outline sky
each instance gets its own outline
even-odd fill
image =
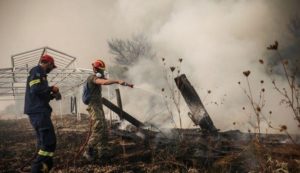
[[[166,58],[167,66],[176,66],[179,58],[183,58],[181,71],[186,74],[202,99],[217,128],[224,130],[240,129],[246,131],[256,121],[249,101],[241,88],[247,88],[246,81],[242,72],[249,69],[251,73],[249,78],[254,98],[258,100],[261,87],[260,80],[266,81],[264,85],[266,89],[265,99],[267,100],[264,109],[266,115],[271,109],[273,113],[270,118],[274,126],[286,124],[290,133],[299,133],[298,128],[289,109],[279,104],[281,97],[272,87],[269,76],[266,72],[264,66],[258,63],[259,59],[267,60],[275,54],[266,50],[267,46],[278,39],[281,49],[297,44],[287,27],[291,17],[299,14],[300,1],[294,0],[279,1],[255,0],[249,1],[241,0],[213,1],[195,0],[165,0],[161,1],[119,0],[24,0],[0,0],[0,68],[11,67],[11,55],[45,46],[56,49],[77,57],[78,67],[89,68],[93,60],[100,57],[110,66],[114,66],[113,57],[106,42],[113,38],[127,39],[138,34],[143,34],[149,39],[156,54],[156,60],[142,60],[129,70],[129,80],[138,86],[136,90],[123,89],[125,100],[128,104],[127,109],[137,114],[148,114],[140,119],[147,119],[160,112],[162,108],[161,103],[155,104],[153,97],[161,97],[160,91],[163,84],[162,79],[160,58]],[[186,114],[188,110],[182,101],[182,115],[185,126],[190,126],[191,122]],[[146,99],[137,104],[146,108],[136,110],[135,100],[139,100],[142,96]],[[285,80],[279,77],[278,84],[283,87],[287,87]],[[211,103],[218,101],[218,105]],[[241,87],[236,83],[241,82]],[[211,94],[206,94],[209,89]],[[3,109],[7,106],[4,102]],[[143,91],[138,89],[143,87]]]

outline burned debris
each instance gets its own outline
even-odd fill
[[[81,115],[82,119],[79,125],[85,124],[85,130],[73,130],[78,128],[78,121],[66,115],[65,128],[56,128],[58,139],[62,142],[58,144],[57,154],[55,157],[57,164],[54,168],[54,172],[124,172],[128,171],[139,172],[213,172],[247,172],[250,170],[255,170],[260,171],[263,164],[267,166],[263,172],[271,172],[275,170],[283,170],[291,172],[299,172],[300,149],[299,145],[295,145],[288,142],[288,138],[284,135],[260,135],[260,143],[256,143],[256,134],[250,133],[243,133],[237,130],[222,132],[217,129],[213,122],[212,118],[206,110],[201,100],[196,91],[185,75],[181,75],[175,78],[175,82],[185,101],[190,110],[189,116],[197,128],[189,129],[182,129],[175,128],[170,130],[171,135],[166,135],[162,132],[147,126],[147,124],[142,122],[124,110],[122,104],[121,95],[117,93],[117,105],[105,98],[102,99],[104,105],[118,115],[122,121],[126,121],[131,124],[131,128],[119,129],[119,121],[106,122],[111,124],[109,131],[109,142],[112,147],[110,154],[113,156],[104,163],[98,164],[90,164],[80,158],[74,159],[78,152],[79,147],[83,144],[86,137],[89,121],[87,115]],[[33,151],[28,151],[28,147],[34,150],[33,133],[31,132],[22,133],[22,135],[32,142],[24,146],[20,142],[24,139],[18,134],[14,140],[16,129],[9,129],[17,125],[17,130],[28,129],[28,124],[24,127],[20,126],[24,121],[17,124],[11,121],[9,125],[0,125],[0,132],[1,147],[0,158],[0,169],[13,172],[23,164],[22,161],[30,158]],[[17,148],[20,150],[14,152],[21,158],[18,159],[12,155],[7,154],[9,150],[13,150]],[[5,140],[8,135],[10,140]],[[67,145],[68,150],[64,150]],[[12,162],[11,166],[7,166]]]
[[[189,115],[194,124],[200,126],[201,128],[205,133],[216,134],[218,130],[214,125],[200,98],[194,88],[190,83],[187,78],[185,74],[183,74],[175,78],[175,82],[182,95],[191,111]]]
[[[182,74],[174,79],[177,86],[190,110],[189,116],[195,125],[200,128],[188,129],[172,129],[171,133],[176,135],[169,137],[161,132],[153,130],[149,128],[133,116],[122,110],[120,94],[117,98],[119,106],[116,106],[105,98],[103,98],[103,104],[116,113],[120,118],[129,122],[135,127],[129,130],[111,129],[112,134],[126,139],[135,143],[135,151],[141,151],[130,156],[134,158],[139,157],[145,160],[153,158],[155,154],[172,153],[173,158],[180,167],[190,166],[198,168],[204,168],[215,167],[215,169],[224,168],[230,168],[230,172],[244,172],[248,170],[260,170],[258,163],[265,159],[266,155],[261,153],[270,153],[275,154],[274,159],[278,153],[272,149],[276,148],[282,151],[285,145],[289,145],[290,149],[296,153],[293,157],[299,159],[300,153],[298,152],[299,146],[282,142],[288,139],[285,135],[260,135],[260,144],[256,140],[256,134],[248,133],[243,133],[238,130],[232,131],[220,132],[215,126],[196,91],[187,78],[186,75]],[[288,157],[291,153],[288,151],[283,151],[281,156]],[[294,164],[295,159],[290,162]],[[139,155],[144,152],[143,156]],[[251,155],[252,152],[256,153]]]

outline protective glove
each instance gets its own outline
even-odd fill
[[[54,98],[56,99],[54,100],[61,100],[62,97],[60,92],[55,92],[57,93],[53,93],[50,95]]]

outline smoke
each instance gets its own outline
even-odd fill
[[[146,35],[151,39],[157,54],[157,60],[154,62],[146,62],[142,60],[135,66],[129,69],[129,75],[134,83],[146,83],[150,85],[152,90],[158,93],[162,83],[163,75],[158,62],[161,57],[166,57],[169,66],[173,66],[178,60],[178,58],[183,58],[183,63],[182,72],[186,73],[191,82],[195,86],[202,100],[208,90],[213,91],[205,100],[206,107],[217,127],[223,130],[228,130],[233,128],[237,128],[242,130],[253,129],[252,124],[256,123],[255,115],[247,98],[238,84],[240,80],[242,88],[248,88],[242,72],[246,70],[251,70],[250,80],[251,88],[255,101],[259,101],[259,93],[262,88],[266,88],[264,114],[264,120],[271,120],[273,125],[288,124],[289,130],[294,133],[298,131],[297,124],[294,120],[290,110],[284,106],[278,105],[282,98],[272,87],[269,75],[265,73],[265,67],[259,64],[258,60],[263,58],[266,62],[270,56],[270,53],[266,51],[266,46],[278,39],[280,43],[290,46],[294,45],[288,35],[288,30],[287,25],[291,16],[298,12],[294,8],[299,3],[295,1],[290,1],[286,4],[282,4],[278,1],[269,2],[265,1],[174,1],[168,4],[171,10],[160,18],[155,18],[155,21],[150,13],[163,14],[163,12],[150,6],[146,7],[142,15],[130,16],[138,21],[141,20],[138,16],[143,16],[144,25],[136,27],[136,25],[143,22],[136,22],[131,29],[144,27]],[[133,8],[134,4],[138,7],[139,3],[135,3],[126,4],[120,3],[120,7],[124,6]],[[183,112],[182,116],[185,120],[185,127],[189,124],[187,116],[187,112]],[[125,21],[126,15],[124,13],[124,22],[129,22],[123,26],[131,28],[130,21]],[[267,128],[267,124],[262,122],[262,128],[264,132]],[[286,86],[286,82],[278,80],[281,86]],[[261,80],[267,81],[262,85],[260,83]],[[273,115],[268,115],[269,110],[273,112]],[[151,27],[148,27],[148,22],[152,23]],[[244,112],[241,107],[245,107]],[[122,15],[122,9],[119,14]],[[219,104],[210,104],[215,102]],[[140,97],[138,97],[141,104]]]
[[[12,105],[7,106],[5,109],[0,112],[1,117],[2,119],[4,115],[9,116],[15,115],[16,113],[16,109],[15,111],[16,107],[13,103]],[[14,118],[16,117],[12,117],[10,118]]]
[[[33,0],[21,2],[12,0],[0,2],[0,21],[2,22],[0,30],[0,48],[1,66],[6,67],[11,66],[9,57],[13,54],[47,45],[78,57],[78,67],[90,68],[91,62],[96,58],[102,57],[109,66],[113,66],[114,62],[107,43],[111,38],[127,39],[136,34],[143,34],[149,39],[156,54],[156,59],[152,60],[145,58],[129,68],[128,77],[137,87],[137,89],[121,88],[126,110],[141,120],[148,120],[155,115],[153,122],[159,123],[164,119],[162,115],[169,115],[162,98],[161,88],[166,86],[163,76],[163,66],[161,62],[162,57],[166,58],[167,67],[177,65],[179,57],[184,59],[180,70],[185,73],[203,100],[209,113],[217,128],[222,130],[237,129],[246,130],[251,127],[249,121],[253,122],[253,114],[249,102],[237,83],[240,81],[242,87],[247,87],[242,71],[250,70],[251,74],[249,78],[254,98],[258,99],[261,87],[266,88],[266,105],[263,110],[267,116],[269,111],[272,110],[271,119],[274,125],[287,124],[289,132],[299,132],[297,126],[287,107],[279,105],[281,96],[272,89],[269,77],[264,67],[258,63],[259,59],[269,60],[271,56],[266,50],[266,46],[278,39],[280,45],[295,46],[296,42],[292,40],[287,27],[290,17],[298,14],[299,2],[295,0],[285,1],[262,1],[258,0],[248,1],[237,1],[233,0],[223,1],[203,1],[193,0],[189,1],[177,0],[153,1],[126,0],[112,1],[60,1],[56,0],[42,1]],[[187,115],[187,107],[182,99],[181,103],[183,123],[185,127],[190,126],[191,122]],[[284,87],[287,82],[278,80],[279,84]],[[264,86],[259,85],[261,80],[265,81]],[[211,94],[206,94],[209,89]],[[174,118],[177,123],[178,118]],[[233,122],[237,123],[233,127]],[[219,104],[210,104],[215,102]]]
[[[20,118],[24,118],[23,114],[23,110],[24,100],[23,100],[18,97],[16,97],[16,99],[14,103],[11,103],[9,100],[3,101],[5,103],[6,101],[6,104],[2,104],[3,106],[5,105],[4,109],[0,111],[0,119],[11,119]]]

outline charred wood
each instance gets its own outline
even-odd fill
[[[124,119],[126,120],[135,126],[139,128],[144,126],[144,124],[126,112],[124,111],[120,108],[105,98],[103,96],[102,100],[104,105],[110,109],[117,114],[120,118],[120,119]]]
[[[184,73],[174,79],[176,84],[187,104],[191,111],[189,115],[192,120],[195,124],[195,125],[199,125],[203,131],[212,134],[216,134],[218,130],[214,125],[200,98],[194,88],[191,84]]]

